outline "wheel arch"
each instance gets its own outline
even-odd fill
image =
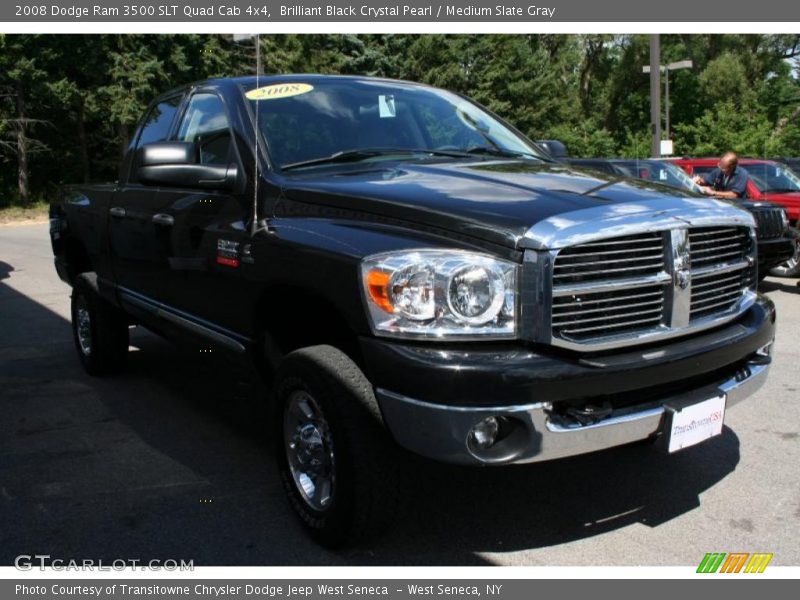
[[[357,339],[366,323],[358,323],[352,307],[348,309],[338,305],[321,292],[296,285],[288,285],[272,286],[262,291],[255,305],[255,329],[257,333],[256,346],[268,376],[272,381],[281,358],[292,351],[311,346],[330,345],[345,353],[362,371],[365,363]]]
[[[94,271],[94,267],[84,244],[74,237],[70,237],[65,241],[64,252],[64,259],[70,284],[74,286],[77,277],[82,273]]]

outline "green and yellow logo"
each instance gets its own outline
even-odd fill
[[[699,573],[763,573],[773,556],[771,553],[706,553],[699,565],[696,572]]]

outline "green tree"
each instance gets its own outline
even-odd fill
[[[262,65],[264,73],[345,73],[401,78],[431,84],[473,97],[535,139],[560,138],[575,156],[646,156],[649,151],[649,79],[641,70],[649,61],[649,40],[647,35],[371,35],[260,35]],[[59,183],[115,177],[119,157],[147,104],[161,92],[203,78],[256,73],[253,40],[235,43],[231,35],[0,35],[0,198],[27,200],[56,192]],[[662,62],[692,59],[695,68],[670,74],[670,131],[679,154],[717,154],[728,149],[759,156],[774,154],[800,155],[800,35],[746,35],[683,34],[661,36]]]
[[[17,194],[23,204],[28,203],[31,197],[30,176],[30,159],[32,154],[46,148],[46,142],[41,139],[32,137],[34,130],[47,123],[36,116],[39,100],[42,96],[42,89],[47,76],[46,66],[49,56],[40,36],[4,36],[0,50],[0,96],[3,102],[2,119],[4,131],[8,134],[2,142],[3,149],[16,157],[17,167]]]

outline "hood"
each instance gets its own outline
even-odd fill
[[[378,166],[349,165],[333,173],[329,171],[290,176],[281,181],[286,200],[339,209],[346,212],[387,217],[413,224],[433,226],[510,247],[518,247],[527,230],[541,221],[563,213],[623,203],[646,205],[648,201],[697,197],[681,190],[655,186],[643,180],[622,178],[560,164],[542,164],[525,161],[492,160],[479,162],[426,164],[412,163],[382,163]]]
[[[772,193],[762,194],[762,198],[757,201],[774,203],[776,205],[784,208],[790,221],[795,222],[800,221],[800,192],[786,192],[782,193]]]

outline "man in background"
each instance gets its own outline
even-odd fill
[[[727,152],[721,158],[717,167],[704,176],[695,176],[692,181],[699,186],[701,192],[712,197],[722,199],[737,199],[745,197],[747,184],[749,177],[746,171],[738,165],[738,156],[733,152]]]

